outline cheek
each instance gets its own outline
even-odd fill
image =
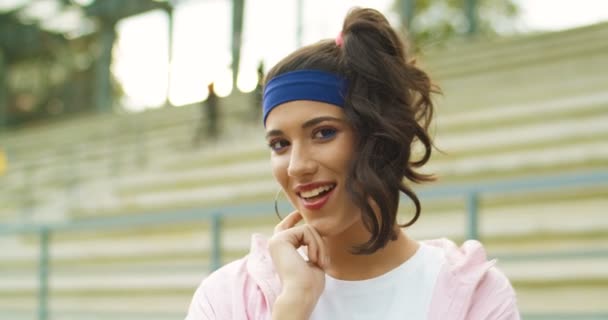
[[[331,163],[331,167],[333,168],[333,171],[337,172],[343,175],[346,175],[349,167],[352,156],[353,156],[353,152],[351,146],[344,145],[340,148],[336,148],[332,153],[332,157],[327,159],[325,163]]]
[[[289,163],[288,158],[280,155],[273,155],[271,158],[272,173],[274,177],[277,182],[283,190],[283,194],[279,197],[286,197],[290,202],[292,207],[296,208],[297,197],[292,193],[290,192],[289,181],[288,173],[287,172]]]
[[[286,188],[287,180],[287,173],[288,163],[284,157],[276,155],[271,155],[271,161],[272,173],[275,179],[281,186],[281,187]]]

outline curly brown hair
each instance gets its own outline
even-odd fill
[[[415,204],[415,212],[411,221],[399,226],[408,227],[415,223],[420,216],[421,205],[417,196],[402,178],[415,183],[435,180],[434,176],[415,171],[430,159],[433,143],[428,130],[433,114],[432,94],[440,92],[426,73],[417,67],[413,59],[408,59],[405,43],[381,13],[373,9],[355,8],[350,11],[345,18],[341,35],[343,41],[325,40],[297,50],[275,65],[267,74],[265,84],[273,78],[287,72],[306,69],[322,70],[343,76],[349,81],[344,110],[347,119],[355,134],[355,144],[347,181],[347,190],[352,200],[361,210],[363,223],[372,235],[368,241],[354,247],[353,252],[357,254],[370,254],[385,246],[391,240],[396,239],[395,225],[401,191]],[[424,148],[423,156],[417,160],[412,159],[412,144],[418,140]],[[372,206],[378,207],[376,213]]]

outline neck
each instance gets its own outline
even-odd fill
[[[369,233],[362,225],[354,226],[360,230],[350,230],[342,234],[350,236],[346,237],[344,236],[326,237],[325,239],[328,246],[330,258],[330,266],[324,271],[329,275],[337,279],[346,280],[361,280],[373,278],[381,275],[395,268],[403,263],[413,256],[419,246],[417,242],[411,239],[400,229],[396,229],[397,235],[397,239],[389,241],[386,246],[369,255],[354,254],[351,252],[354,245],[362,244],[369,239]]]

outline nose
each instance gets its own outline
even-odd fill
[[[292,145],[288,168],[288,175],[292,177],[303,177],[311,175],[316,172],[318,167],[318,163],[314,159],[313,154],[306,148],[300,145]]]

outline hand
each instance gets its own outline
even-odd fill
[[[326,246],[322,238],[314,228],[306,224],[295,226],[303,218],[298,211],[294,211],[284,218],[275,228],[275,233],[269,241],[269,249],[275,267],[280,277],[283,289],[277,300],[275,311],[285,310],[289,311],[292,317],[298,313],[296,310],[302,311],[303,319],[307,319],[314,308],[319,297],[323,291],[325,283],[325,274],[323,270],[329,263]],[[302,246],[307,246],[308,262],[298,253],[297,249]],[[273,318],[281,318],[273,312]]]

